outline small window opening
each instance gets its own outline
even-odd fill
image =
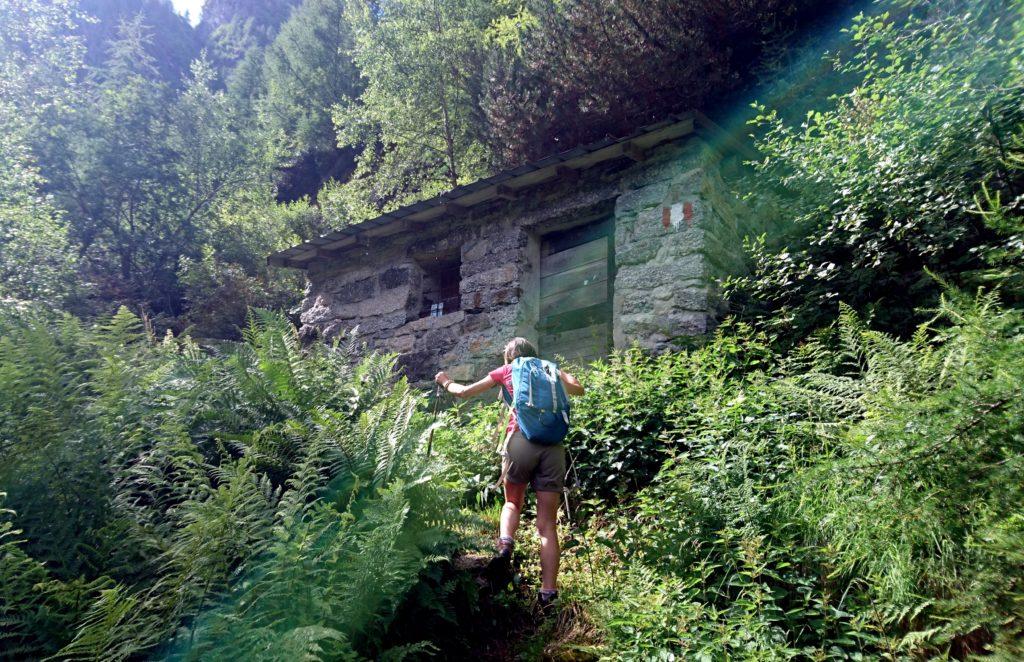
[[[461,265],[460,257],[456,254],[436,257],[420,261],[420,265],[423,270],[423,296],[419,317],[438,317],[458,311],[461,303],[460,291]]]

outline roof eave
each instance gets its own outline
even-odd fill
[[[560,178],[573,177],[577,172],[614,159],[629,158],[640,161],[653,148],[701,130],[721,131],[699,112],[688,112],[638,129],[628,136],[613,140],[605,139],[509,169],[426,200],[417,202],[358,224],[352,225],[267,256],[267,263],[273,266],[306,269],[312,261],[323,258],[333,258],[352,247],[365,244],[372,238],[388,236],[410,228],[416,228],[441,216],[460,216],[474,206],[497,199],[514,199],[525,189]]]

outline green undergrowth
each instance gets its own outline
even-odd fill
[[[726,325],[702,348],[653,358],[631,349],[581,371],[588,391],[574,410],[570,452],[575,458],[579,478],[572,493],[573,526],[563,519],[563,615],[540,628],[522,653],[571,658],[591,655],[611,659],[897,659],[994,653],[999,660],[1024,655],[1022,609],[1024,604],[1022,476],[1024,464],[1024,314],[1000,306],[996,296],[949,293],[931,320],[905,341],[874,330],[848,308],[834,325],[812,335],[785,356],[774,356],[761,336],[742,325]],[[441,452],[451,452],[466,495],[481,495],[479,475],[496,473],[495,459],[481,459],[494,408],[484,407],[464,413],[465,423],[439,435]],[[520,535],[524,582],[537,582],[536,544],[528,516]]]
[[[142,321],[126,310],[90,326],[72,317],[30,307],[4,309],[0,315],[0,488],[0,659],[352,659],[417,657],[442,648],[436,623],[455,622],[475,598],[448,561],[456,550],[466,548],[474,516],[465,511],[438,455],[426,455],[428,424],[424,397],[395,375],[395,357],[367,353],[355,339],[302,348],[296,330],[284,316],[254,311],[240,344],[204,349],[187,338],[155,338]]]
[[[900,659],[993,653],[998,660],[1022,655],[1024,515],[1021,494],[1024,442],[1024,315],[989,293],[969,296],[950,290],[926,324],[904,340],[873,329],[852,310],[780,355],[763,334],[742,323],[725,323],[702,347],[653,357],[633,348],[578,371],[589,391],[576,404],[569,446],[576,478],[563,527],[562,600],[557,614],[539,615],[532,595],[540,582],[532,502],[525,513],[515,573],[505,585],[487,585],[486,569],[500,506],[492,432],[499,418],[493,404],[447,409],[433,427],[427,401],[394,375],[393,357],[365,354],[354,341],[303,348],[285,318],[255,312],[242,344],[209,351],[184,338],[155,338],[127,311],[94,326],[34,310],[6,310],[0,339],[3,514],[0,523],[0,622],[5,657],[208,659],[358,658],[755,659]]]

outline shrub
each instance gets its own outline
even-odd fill
[[[650,480],[667,457],[686,448],[688,440],[678,433],[691,414],[703,404],[720,396],[724,385],[742,377],[743,372],[766,364],[772,358],[763,338],[746,325],[727,325],[716,332],[706,346],[687,352],[670,353],[654,357],[637,348],[615,353],[605,362],[598,362],[584,375],[585,395],[573,400],[572,425],[567,444],[583,495],[587,497],[622,497],[637,490]]]
[[[186,338],[157,340],[136,316],[125,310],[91,328],[71,318],[30,311],[10,311],[0,318],[0,439],[4,440],[0,485],[9,492],[13,521],[0,524],[0,599],[4,645],[28,655],[54,654],[72,659],[123,659],[162,653],[186,656],[266,655],[269,641],[274,655],[377,656],[390,646],[383,636],[395,611],[425,566],[451,547],[452,496],[434,475],[423,450],[422,420],[415,416],[421,398],[394,375],[395,357],[364,353],[355,339],[303,348],[294,327],[283,316],[253,310],[241,343],[208,354]],[[14,524],[25,532],[15,540]]]
[[[943,299],[938,316],[906,342],[869,328],[847,307],[833,332],[819,334],[786,358],[767,365],[771,373],[757,371],[720,383],[718,392],[698,400],[665,436],[679,448],[648,486],[631,499],[595,514],[585,539],[610,550],[588,609],[616,657],[749,658],[835,658],[966,655],[992,649],[1010,660],[1020,652],[1022,577],[1015,547],[1021,540],[1020,472],[1024,455],[1024,405],[1020,385],[1024,379],[1024,317],[1019,310],[1001,308],[991,293],[972,298],[953,292]],[[568,580],[571,590],[588,591],[588,573],[577,567]]]
[[[434,447],[446,463],[445,479],[455,489],[462,493],[464,502],[469,505],[485,506],[500,489],[495,484],[500,475],[500,457],[497,452],[496,428],[506,422],[507,410],[496,403],[488,405],[474,403],[467,406],[456,406],[441,413],[433,438]]]
[[[836,317],[840,300],[872,315],[881,328],[909,334],[925,318],[918,309],[934,305],[942,289],[926,270],[958,283],[983,265],[974,250],[993,241],[991,231],[974,211],[981,183],[1015,197],[1021,182],[1006,158],[1021,121],[1021,68],[1024,27],[1021,4],[976,0],[921,3],[912,10],[899,9],[900,3],[882,3],[882,8],[895,6],[894,15],[860,16],[852,27],[852,52],[836,57],[838,75],[857,81],[847,92],[837,95],[795,127],[781,120],[777,112],[758,106],[760,159],[750,195],[778,212],[780,231],[751,243],[752,275],[734,280],[734,302],[745,301],[744,314],[761,319],[766,327],[793,343]]]
[[[220,260],[208,246],[200,259],[182,258],[178,274],[188,306],[187,311],[179,317],[179,325],[188,326],[188,332],[197,337],[238,340],[246,322],[248,310],[254,307],[273,309],[285,309],[297,302],[300,289],[294,274],[275,274],[258,278],[248,274],[241,265]]]

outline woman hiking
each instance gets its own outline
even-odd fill
[[[500,527],[496,556],[506,562],[511,559],[517,530],[528,484],[533,486],[537,499],[537,512],[536,523],[541,545],[540,556],[542,585],[537,599],[542,606],[550,605],[557,597],[557,577],[560,553],[557,532],[557,514],[566,473],[566,455],[563,443],[536,443],[527,439],[519,425],[514,406],[511,410],[505,433],[505,449],[502,470],[505,498],[500,518]],[[513,380],[513,363],[516,359],[539,358],[535,347],[526,339],[517,336],[506,344],[503,352],[504,364],[493,370],[484,378],[470,385],[462,385],[455,382],[443,371],[437,373],[434,380],[450,394],[460,398],[469,398],[499,386],[503,387],[510,398],[514,395]],[[558,379],[568,395],[582,395],[585,389],[573,375],[558,369]],[[554,385],[550,388],[554,399]],[[562,412],[567,424],[568,416]]]

